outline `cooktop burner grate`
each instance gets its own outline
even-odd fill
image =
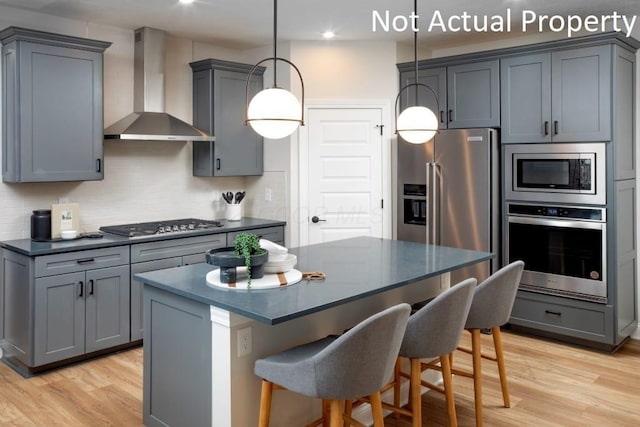
[[[178,233],[184,233],[224,226],[220,221],[196,219],[192,218],[152,222],[128,224],[99,227],[102,232],[128,237],[146,236],[159,234]]]

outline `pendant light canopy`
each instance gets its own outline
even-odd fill
[[[396,98],[395,108],[396,126],[395,132],[407,142],[415,144],[425,143],[432,139],[438,131],[439,120],[432,110],[424,106],[418,105],[418,92],[420,87],[428,89],[434,96],[437,104],[439,104],[437,96],[433,89],[427,85],[418,82],[417,38],[417,31],[414,31],[414,53],[415,75],[415,83],[409,84],[401,88]],[[398,115],[398,106],[400,98],[403,92],[412,87],[415,89],[415,105],[408,107]],[[417,18],[417,0],[414,0],[414,14]]]
[[[249,124],[257,133],[266,138],[279,139],[290,135],[300,126],[304,125],[304,115],[303,111],[304,99],[304,84],[300,71],[291,61],[277,56],[277,0],[274,0],[273,57],[264,59],[256,64],[249,73],[246,84],[246,94],[245,125]],[[302,91],[302,105],[292,93],[277,86],[277,61],[286,62],[295,69],[300,80]],[[249,101],[249,87],[252,76],[257,67],[267,61],[273,61],[273,87],[260,91]]]

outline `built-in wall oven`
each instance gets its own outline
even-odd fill
[[[606,147],[604,143],[556,143],[552,144],[505,144],[505,199],[540,202],[600,205],[606,204],[605,183],[605,151]]]
[[[507,203],[506,256],[509,262],[520,260],[525,261],[525,270],[522,276],[520,289],[601,303],[607,303],[606,240],[606,208],[563,205],[518,203]]]

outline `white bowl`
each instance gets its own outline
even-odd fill
[[[64,239],[73,239],[77,237],[77,235],[78,235],[76,230],[64,230],[62,231],[61,232],[61,238]]]
[[[275,262],[270,260],[264,264],[264,272],[272,274],[275,273],[282,273],[290,271],[295,266],[297,261],[297,257],[293,254],[287,254],[285,260]]]
[[[279,253],[269,252],[268,261],[270,263],[279,263],[283,262],[287,260],[289,254],[287,253]]]

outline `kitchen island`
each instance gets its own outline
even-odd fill
[[[295,345],[340,332],[376,312],[400,302],[416,302],[433,297],[449,286],[449,271],[492,258],[494,254],[393,240],[358,237],[292,249],[299,259],[295,269],[302,271],[322,271],[327,280],[302,282],[274,289],[256,290],[224,289],[207,285],[206,274],[217,267],[206,264],[192,265],[135,275],[144,285],[145,346],[144,357],[144,425],[244,426],[257,425],[260,388],[260,380],[252,373],[255,360]],[[319,415],[320,403],[292,393],[279,391],[273,399],[272,425],[303,425]]]

